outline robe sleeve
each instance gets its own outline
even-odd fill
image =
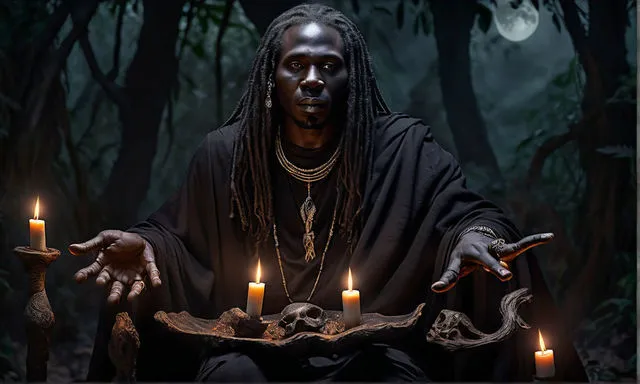
[[[521,234],[511,218],[495,204],[467,187],[464,175],[458,161],[434,140],[428,127],[418,120],[400,115],[392,115],[382,122],[376,160],[378,165],[373,174],[374,192],[370,193],[372,223],[381,223],[383,230],[365,232],[366,246],[361,253],[371,260],[371,273],[383,274],[391,268],[376,268],[390,257],[402,260],[385,286],[378,290],[374,309],[398,308],[397,302],[416,295],[416,290],[422,290],[426,304],[419,333],[412,341],[417,356],[422,355],[428,377],[437,381],[531,381],[534,370],[533,354],[536,348],[538,326],[553,335],[556,354],[557,378],[561,380],[585,380],[584,371],[571,341],[571,336],[560,331],[561,320],[557,316],[557,310],[541,273],[533,250],[521,255],[510,265],[514,276],[509,282],[501,282],[491,274],[479,270],[461,279],[453,289],[446,293],[436,294],[428,288],[445,270],[462,231],[474,225],[487,225],[508,242],[520,240]],[[507,293],[526,286],[533,295],[533,303],[522,305],[519,312],[532,329],[519,329],[515,335],[503,342],[450,353],[436,345],[426,343],[425,335],[442,309],[459,311],[468,316],[476,327],[486,333],[496,332],[503,321],[499,309],[501,300]]]
[[[177,312],[187,310],[195,314],[199,314],[206,309],[206,304],[210,298],[214,278],[209,257],[216,257],[209,254],[208,217],[213,211],[210,203],[215,200],[212,170],[210,135],[200,145],[191,161],[185,181],[179,191],[146,220],[127,230],[137,233],[152,245],[162,281],[161,287],[148,290],[146,293],[153,296],[153,305],[144,309],[153,313],[158,310]]]
[[[501,282],[491,274],[479,270],[460,280],[450,292],[443,294],[430,293],[432,307],[428,324],[432,323],[440,309],[445,308],[459,311],[466,314],[481,331],[491,333],[500,327],[502,320],[499,310],[500,301],[505,294],[526,286],[533,295],[533,302],[522,306],[519,312],[532,329],[519,329],[516,334],[505,342],[451,353],[434,346],[426,348],[432,356],[431,372],[439,373],[431,379],[463,381],[530,381],[534,373],[534,363],[533,354],[536,349],[537,329],[542,327],[553,333],[558,357],[556,358],[557,378],[563,380],[586,380],[583,367],[572,343],[571,336],[561,333],[561,319],[557,318],[557,309],[541,272],[533,251],[529,251],[515,259],[511,266],[514,276],[509,282]],[[462,231],[474,225],[484,225],[493,229],[499,237],[511,243],[518,240],[523,236],[511,219],[496,205],[468,188],[461,168],[453,156],[441,148],[427,131],[421,155],[434,158],[426,163],[434,164],[435,184],[429,210],[436,213],[435,235],[441,238],[435,263],[432,281],[436,281],[445,270]]]
[[[176,312],[188,311],[196,316],[207,316],[215,277],[211,269],[212,259],[216,257],[212,250],[210,232],[216,230],[216,191],[213,170],[215,165],[218,172],[226,168],[223,164],[214,164],[220,158],[228,157],[227,153],[215,153],[228,150],[220,144],[222,140],[218,131],[212,131],[199,146],[189,165],[185,180],[179,190],[159,209],[146,220],[127,230],[144,238],[153,248],[162,283],[159,287],[147,289],[133,304],[123,303],[116,306],[103,305],[100,316],[94,348],[87,381],[111,381],[115,370],[108,357],[107,347],[116,312],[124,311],[129,312],[140,335],[141,345],[138,355],[137,379],[157,381],[190,380],[190,375],[196,372],[199,350],[184,340],[166,332],[153,318],[156,311]]]

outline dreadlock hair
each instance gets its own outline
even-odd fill
[[[378,115],[390,113],[377,85],[365,40],[355,24],[342,13],[330,7],[318,4],[303,4],[284,12],[271,23],[263,37],[257,51],[246,88],[235,110],[224,125],[239,122],[239,128],[234,144],[231,177],[231,217],[238,211],[243,228],[258,242],[266,240],[270,232],[274,214],[271,183],[271,176],[269,169],[271,152],[278,127],[274,122],[271,108],[265,108],[265,99],[270,89],[267,84],[274,74],[280,57],[282,35],[289,27],[315,22],[334,28],[338,31],[343,41],[345,60],[349,76],[347,108],[341,141],[342,149],[341,158],[338,164],[338,192],[341,208],[336,219],[342,234],[346,238],[351,251],[359,235],[364,182],[372,164],[374,119]]]

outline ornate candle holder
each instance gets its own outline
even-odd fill
[[[29,283],[29,298],[24,313],[26,319],[27,347],[27,356],[26,369],[27,381],[45,382],[47,378],[47,364],[49,357],[49,350],[51,331],[55,323],[55,317],[49,302],[45,289],[46,271],[49,265],[59,257],[61,251],[48,247],[46,251],[41,251],[28,247],[21,246],[14,248],[14,252],[22,261],[28,273]]]

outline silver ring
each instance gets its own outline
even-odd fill
[[[505,243],[505,239],[499,238],[490,242],[487,247],[488,248],[488,252],[498,259],[500,258],[500,253]]]

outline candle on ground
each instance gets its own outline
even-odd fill
[[[263,303],[264,296],[265,284],[260,282],[261,270],[260,261],[258,260],[257,270],[256,275],[256,282],[249,282],[248,291],[246,313],[250,316],[258,319],[261,315]]]
[[[349,267],[348,278],[348,290],[343,290],[342,293],[343,313],[343,317],[345,324],[345,330],[359,325],[361,321],[360,294],[358,290],[353,290],[353,281],[350,268]]]
[[[39,219],[39,197],[38,197],[35,204],[34,213],[34,219],[29,219],[30,239],[30,248],[41,251],[47,251],[46,243],[45,226],[45,221]]]
[[[536,377],[541,378],[549,378],[555,376],[554,354],[552,349],[546,349],[540,330],[539,331],[539,337],[540,351],[536,351],[535,355]]]

